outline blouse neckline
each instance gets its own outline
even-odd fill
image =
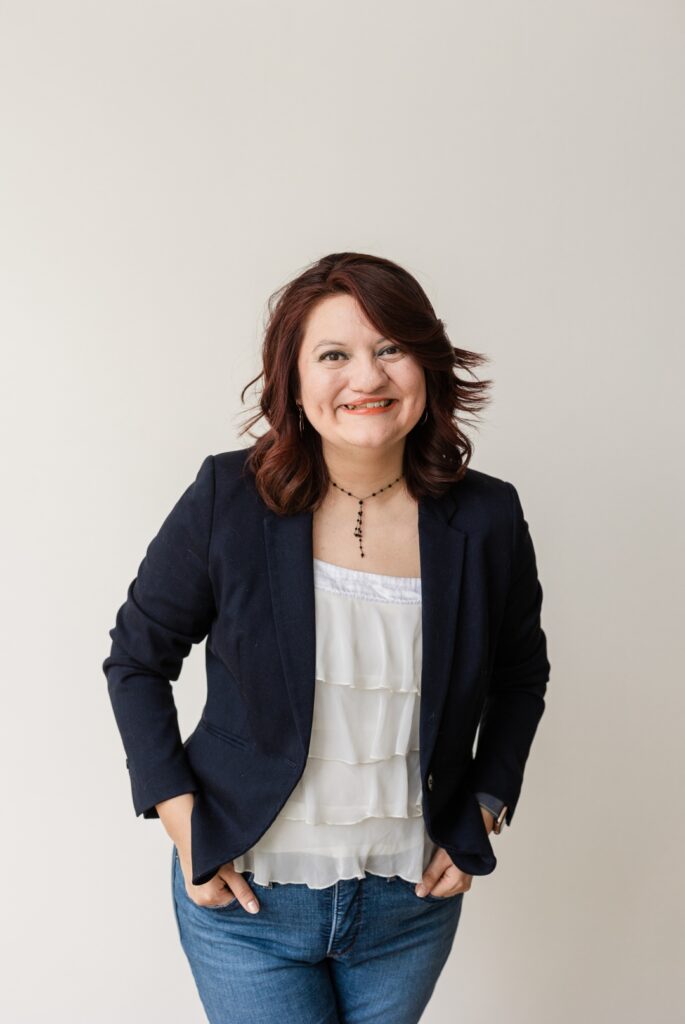
[[[347,568],[318,558],[314,558],[314,582],[317,589],[349,597],[394,604],[421,604],[421,577],[409,577],[388,575]]]
[[[340,575],[346,575],[350,577],[363,577],[377,580],[390,582],[397,581],[403,584],[421,582],[421,577],[415,577],[399,576],[369,572],[365,570],[358,570],[345,567],[314,557],[314,562],[326,567],[332,571],[336,572]]]

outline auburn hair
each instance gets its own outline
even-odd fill
[[[490,399],[491,380],[477,380],[471,370],[490,359],[486,355],[453,346],[422,287],[409,272],[388,259],[362,253],[348,252],[326,255],[270,295],[262,352],[262,372],[244,386],[240,396],[244,404],[247,388],[264,378],[256,412],[238,432],[255,438],[250,429],[264,416],[270,429],[254,441],[245,460],[244,472],[253,474],[258,493],[269,508],[279,514],[290,515],[317,508],[328,490],[329,479],[319,434],[305,417],[303,435],[299,428],[299,411],[294,398],[299,389],[298,357],[308,315],[319,301],[342,292],[354,297],[375,329],[400,349],[412,355],[425,371],[427,420],[423,417],[406,436],[403,470],[408,491],[416,499],[423,495],[438,497],[464,476],[473,452],[472,444],[461,428],[465,415],[476,417]]]

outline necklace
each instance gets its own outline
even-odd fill
[[[369,495],[364,498],[360,498],[341,487],[333,481],[330,481],[333,485],[344,493],[357,499],[359,507],[357,513],[356,525],[354,532],[354,536],[358,536],[361,556],[363,559],[364,555],[362,544],[362,525],[363,505],[364,501],[371,497],[376,495],[389,488],[395,483],[400,480],[403,474],[400,474],[395,480]]]

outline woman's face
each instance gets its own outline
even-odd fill
[[[388,339],[382,339],[366,318],[354,296],[342,293],[322,299],[309,313],[297,363],[301,389],[298,398],[310,423],[328,443],[336,447],[391,448],[407,435],[422,416],[426,405],[425,373],[422,367],[412,356],[401,351]],[[346,409],[345,404],[387,398],[393,400],[389,407]]]

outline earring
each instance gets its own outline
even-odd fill
[[[427,422],[428,418],[428,407],[426,406],[424,413],[424,415],[420,422],[421,426]]]
[[[304,432],[303,409],[301,404],[297,403],[299,412],[299,431],[302,436]]]

